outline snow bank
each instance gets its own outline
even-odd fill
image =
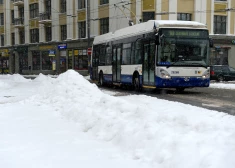
[[[115,97],[105,94],[99,90],[95,84],[90,84],[83,76],[72,70],[70,70],[60,75],[55,79],[45,80],[43,85],[39,89],[39,93],[27,100],[27,103],[38,103],[51,105],[60,114],[67,119],[74,122],[79,125],[80,131],[85,132],[95,137],[96,139],[113,143],[134,159],[146,162],[155,167],[163,168],[168,167],[180,168],[184,167],[197,168],[211,167],[216,168],[226,167],[227,168],[235,166],[235,156],[235,118],[229,115],[187,105],[179,103],[162,100],[146,96],[137,96]]]

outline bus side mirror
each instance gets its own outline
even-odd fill
[[[214,45],[213,40],[214,39],[209,38],[209,42],[210,48],[213,48]]]
[[[155,35],[155,41],[156,45],[159,45],[160,43],[160,41],[158,33],[156,34]]]

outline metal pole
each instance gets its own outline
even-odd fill
[[[87,30],[88,44],[88,48],[90,48],[90,0],[87,0]]]

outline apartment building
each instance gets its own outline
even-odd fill
[[[0,0],[0,69],[7,73],[37,74],[41,73],[48,74],[56,74],[61,73],[69,69],[73,69],[85,74],[88,72],[89,62],[89,55],[88,48],[91,47],[93,38],[97,35],[103,34],[115,30],[152,19],[165,20],[182,20],[197,21],[206,24],[214,41],[215,45],[211,53],[211,64],[229,64],[235,67],[235,38],[235,0],[125,0],[28,0]]]

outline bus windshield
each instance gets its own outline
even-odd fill
[[[158,65],[173,66],[201,66],[205,67],[209,66],[209,39],[207,30],[176,30],[178,31],[170,30],[165,30],[167,31],[162,31],[161,39],[161,43],[158,48],[158,54],[157,63]]]

